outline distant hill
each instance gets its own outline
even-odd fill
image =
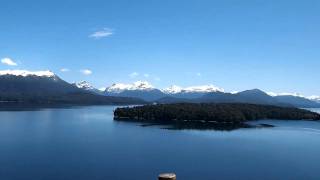
[[[132,97],[142,99],[146,101],[152,102],[164,97],[165,97],[165,93],[164,95],[160,90],[154,89],[152,90],[147,91],[139,90],[124,90],[123,92],[119,93],[106,93],[105,95],[109,96],[126,97]]]
[[[286,105],[284,104],[286,103],[280,103],[276,101],[275,100],[275,99],[264,92],[258,89],[254,89],[252,90],[248,90],[234,94],[230,93],[220,92],[215,92],[207,93],[202,96],[201,97],[190,100],[189,101],[197,103],[248,103],[255,104],[276,105]],[[181,102],[180,99],[176,99],[175,103],[180,102]],[[167,99],[169,101],[170,101],[168,97]],[[291,105],[286,104],[287,105],[289,106]]]
[[[251,90],[247,90],[242,92],[231,94],[233,93],[217,92],[208,93],[199,98],[195,98],[187,101],[182,98],[170,97],[170,96],[165,99],[161,99],[161,101],[156,102],[163,103],[179,103],[183,102],[206,103],[248,103],[252,104],[271,105],[282,106],[291,107],[289,106],[296,107],[307,108],[316,107],[320,107],[320,103],[304,98],[300,97],[290,96],[277,96],[273,97],[262,91],[258,89]]]
[[[196,100],[194,99],[187,99],[179,98],[168,96],[161,98],[155,101],[157,103],[162,104],[166,104],[181,103],[196,103]]]
[[[295,96],[286,95],[284,96],[277,96],[273,97],[279,102],[282,103],[291,104],[297,107],[302,107],[309,108],[316,107],[320,107],[320,103],[318,103],[314,101],[301,97]]]
[[[248,90],[237,93],[234,95],[237,97],[238,101],[247,103],[262,104],[276,104],[279,102],[275,102],[274,98],[270,96],[266,93],[258,89],[251,89],[253,90]]]

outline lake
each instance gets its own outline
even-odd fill
[[[197,130],[171,130],[158,126],[143,127],[138,123],[118,122],[113,120],[113,106],[92,106],[61,109],[46,109],[31,111],[0,111],[0,180],[7,180],[44,179],[49,180],[66,179],[89,180],[109,180],[137,179],[156,180],[159,173],[166,172],[176,172],[178,180],[188,180],[199,179],[204,180],[227,179],[319,179],[320,175],[320,122],[302,121],[271,121],[265,120],[253,123],[265,123],[277,125],[273,128],[247,129],[239,129],[231,131]],[[319,109],[312,109],[319,112]]]

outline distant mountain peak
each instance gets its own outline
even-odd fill
[[[181,87],[176,85],[173,85],[169,87],[162,90],[164,93],[169,94],[176,94],[181,92],[182,90],[182,88]]]
[[[205,93],[214,92],[224,92],[224,89],[217,87],[213,85],[205,85],[201,86],[194,86],[188,87],[183,89],[183,92],[201,92]]]
[[[86,81],[81,81],[77,83],[72,83],[77,87],[81,89],[90,90],[96,89],[91,85],[91,84]]]
[[[255,89],[246,90],[241,92],[236,93],[238,94],[258,94],[269,95],[267,93],[259,89],[255,88]]]
[[[1,70],[0,72],[0,76],[6,75],[21,76],[25,77],[27,76],[31,76],[48,77],[55,77],[55,74],[52,72],[48,70],[44,71],[35,71],[19,70]]]
[[[253,89],[250,89],[245,91],[256,92],[261,92],[266,93],[260,89],[256,88]]]
[[[138,81],[130,84],[119,83],[115,83],[110,86],[111,87],[106,88],[106,91],[109,92],[116,93],[120,93],[126,90],[137,90],[146,91],[155,89],[149,82],[145,81]]]
[[[198,86],[194,86],[183,88],[182,88],[179,86],[173,85],[168,88],[163,89],[163,92],[167,94],[187,93],[202,93],[219,92],[224,92],[224,89],[217,87],[213,85],[206,85]]]
[[[145,89],[154,89],[154,88],[149,82],[145,81],[138,81],[133,83],[133,88],[144,90]]]

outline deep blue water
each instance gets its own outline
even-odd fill
[[[0,111],[0,180],[9,180],[27,179],[36,180],[41,179],[52,180],[62,179],[91,180],[144,179],[148,180],[157,179],[157,175],[162,172],[175,172],[179,180],[199,179],[203,180],[228,179],[320,179],[320,122],[296,121],[271,121],[278,127],[259,129],[241,129],[232,131],[168,130],[156,126],[142,127],[135,123],[115,122],[112,118],[112,111],[115,107],[107,106],[86,107],[65,109],[48,109],[33,111]],[[263,123],[271,123],[264,119]]]

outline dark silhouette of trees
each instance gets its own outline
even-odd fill
[[[247,121],[265,119],[294,120],[320,120],[320,115],[316,113],[303,109],[265,105],[245,104],[237,103],[203,104],[183,103],[178,104],[167,104],[149,105],[132,107],[118,108],[114,111],[114,119],[117,120],[151,122],[168,122],[166,123],[175,122],[191,122],[189,121],[198,122],[228,123],[239,124]]]

